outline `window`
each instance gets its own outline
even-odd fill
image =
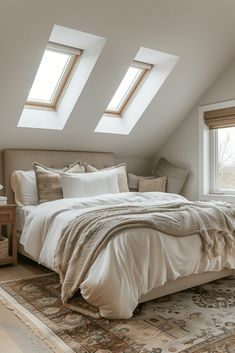
[[[135,68],[140,74],[133,75],[126,85],[123,84],[124,79],[117,87],[121,93],[119,96],[117,91],[102,116],[95,129],[95,133],[105,133],[112,134],[129,135],[133,130],[139,120],[144,118],[144,112],[149,106],[178,61],[179,57],[171,54],[144,47],[140,47],[134,58],[132,64],[129,68]],[[122,83],[124,87],[122,90],[121,88]]]
[[[67,86],[75,67],[79,57],[81,54],[81,50],[70,47],[64,46],[54,43],[49,43],[45,51],[38,70],[31,89],[27,98],[26,107],[45,108],[55,109],[59,101]]]
[[[210,193],[235,194],[235,107],[229,107],[231,108],[220,109],[209,111],[204,113],[205,124],[209,127],[209,141],[210,175]]]
[[[123,111],[127,105],[134,96],[138,89],[141,85],[153,66],[142,62],[134,61],[127,71],[117,90],[114,95],[107,108],[105,112],[107,114],[121,115]]]
[[[230,127],[228,128],[224,128],[215,130],[216,135],[216,154],[217,158],[216,163],[216,182],[215,189],[221,191],[225,193],[235,193],[235,127]]]
[[[28,101],[24,106],[17,127],[20,128],[46,129],[51,130],[63,130],[74,109],[93,70],[106,42],[106,38],[85,32],[83,32],[70,28],[58,25],[54,25],[48,40],[48,45],[47,50],[53,49],[57,52],[72,56],[70,63],[72,67],[67,77],[63,76],[65,82],[60,94],[58,90],[58,98],[54,97],[53,104],[51,97],[54,92],[46,97],[47,103],[44,96],[41,103],[38,96],[33,97],[37,99],[32,102],[32,92],[30,94]],[[27,88],[29,92],[33,82]],[[63,43],[63,45],[59,44],[54,43]],[[81,115],[78,119],[82,119]],[[55,66],[53,62],[53,67]],[[28,95],[26,91],[26,96]]]
[[[212,170],[212,192],[215,192],[227,194],[235,194],[235,127],[231,127],[227,128],[223,128],[212,130],[210,131],[211,137],[212,152],[211,154],[212,158],[212,162],[211,166]]]

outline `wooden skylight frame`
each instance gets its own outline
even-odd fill
[[[136,68],[140,70],[140,73],[136,79],[129,87],[125,93],[123,95],[123,99],[121,99],[117,109],[111,109],[109,108],[112,101],[116,94],[124,79],[128,72],[128,71],[126,73],[118,88],[115,93],[108,106],[105,112],[105,114],[112,115],[115,117],[120,117],[136,95],[138,91],[142,85],[149,74],[153,67],[153,66],[154,65],[135,60],[131,65],[128,70],[132,68]]]
[[[65,92],[74,73],[80,58],[82,54],[82,50],[77,48],[72,47],[63,45],[57,43],[49,42],[45,51],[49,51],[57,53],[66,53],[69,58],[64,70],[62,71],[59,79],[56,84],[53,92],[52,99],[47,101],[38,99],[27,99],[25,106],[25,108],[42,109],[52,110],[56,110],[56,108],[63,96]],[[37,75],[36,73],[35,80],[36,80]]]

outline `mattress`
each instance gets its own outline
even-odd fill
[[[28,206],[21,207],[17,206],[16,213],[16,224],[17,232],[20,233],[22,232],[25,222],[26,218],[30,213],[33,210],[38,206],[30,205]]]

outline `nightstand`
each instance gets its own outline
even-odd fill
[[[3,241],[2,246],[3,247],[4,245],[4,251],[0,250],[0,265],[15,264],[17,264],[17,246],[16,223],[16,205],[0,205],[0,227],[1,231],[0,233],[7,239],[3,240],[0,240],[0,246],[1,248],[1,241]],[[1,255],[7,249],[6,255]],[[1,235],[1,239],[3,239],[2,237]]]

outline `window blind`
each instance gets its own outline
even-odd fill
[[[63,45],[56,43],[52,42],[48,42],[47,49],[55,50],[55,51],[68,53],[76,55],[80,55],[82,54],[82,50],[77,48],[72,47]]]
[[[204,114],[204,120],[206,125],[211,129],[216,129],[230,127],[235,127],[235,107],[228,107],[230,108],[216,109],[218,110],[206,111]]]
[[[154,65],[150,64],[147,63],[134,60],[131,65],[131,67],[135,67],[143,69],[151,70],[154,67],[152,66]]]

